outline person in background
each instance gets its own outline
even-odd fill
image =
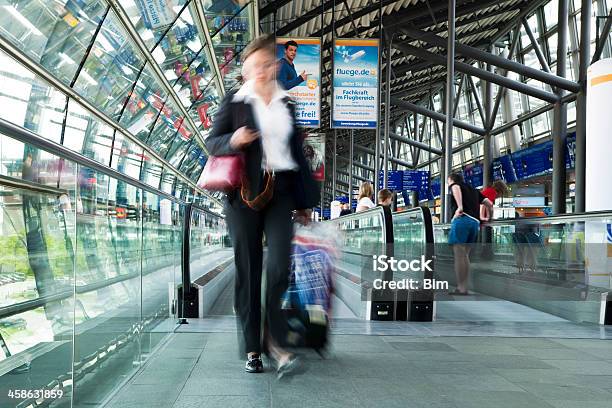
[[[495,180],[491,185],[487,187],[482,190],[481,194],[488,199],[491,203],[495,203],[496,197],[502,197],[508,193],[508,188],[504,181],[500,180]],[[484,205],[480,205],[480,220],[482,221],[492,219],[493,213],[488,211],[488,207]]]
[[[453,173],[447,179],[451,195],[451,207],[453,216],[451,224],[451,228],[448,239],[448,244],[453,246],[455,272],[457,281],[456,290],[450,293],[452,295],[468,295],[467,284],[470,266],[469,255],[472,244],[477,242],[480,225],[479,216],[480,204],[488,207],[489,214],[492,209],[492,202],[477,190],[464,182],[463,176],[459,173]]]
[[[360,185],[359,192],[358,201],[356,209],[356,212],[364,211],[375,207],[375,205],[372,201],[373,191],[372,185],[368,182],[364,182]]]
[[[237,92],[227,94],[216,115],[212,131],[204,143],[212,156],[244,155],[244,173],[242,188],[229,192],[225,204],[226,219],[234,248],[236,272],[235,277],[235,308],[239,321],[244,349],[247,358],[245,370],[250,373],[263,372],[261,353],[264,349],[276,363],[279,376],[297,367],[297,358],[284,348],[291,344],[288,324],[281,307],[281,299],[289,284],[291,245],[294,228],[291,214],[297,209],[298,218],[308,219],[307,209],[315,206],[319,201],[319,188],[313,178],[303,152],[303,139],[295,121],[295,106],[276,80],[275,42],[271,36],[261,36],[250,42],[243,51],[243,75],[246,81]],[[268,246],[266,272],[265,318],[262,326],[261,304],[263,246],[262,241],[264,233]]]
[[[393,202],[393,193],[387,189],[383,189],[378,192],[378,206],[382,206],[385,219],[386,230],[386,240],[388,244],[393,244],[393,232],[392,213],[391,206]]]
[[[305,70],[299,75],[298,75],[294,65],[294,60],[297,54],[298,45],[295,41],[291,40],[285,43],[285,56],[279,60],[279,67],[278,80],[286,91],[307,80],[307,74]]]
[[[340,216],[343,216],[352,214],[352,212],[348,203],[343,203],[342,205],[342,209],[340,213]]]

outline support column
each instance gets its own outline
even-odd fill
[[[592,4],[591,0],[582,0],[581,9],[581,26],[580,39],[579,72],[578,81],[581,88],[577,95],[576,106],[576,133],[575,156],[575,212],[585,212],[585,187],[586,181],[585,177],[586,161],[586,87],[587,70],[590,62],[590,42],[591,8]]]
[[[507,88],[504,93],[503,108],[504,108],[503,112],[505,123],[509,123],[516,119],[516,114],[513,103],[512,94],[514,91]],[[514,152],[520,149],[520,134],[517,126],[514,126],[505,132],[504,136],[506,140],[506,145],[509,146],[511,152]],[[508,53],[505,49],[502,54],[503,58],[508,58]],[[503,74],[507,76],[507,71]]]
[[[352,129],[350,130],[349,153],[349,187],[348,191],[349,195],[349,207],[352,211],[353,191],[353,167],[354,145],[354,130]]]
[[[455,66],[454,68],[455,48],[455,8],[456,4],[455,0],[448,0],[448,36],[447,59],[447,72],[445,110],[446,115],[443,152],[444,150],[444,161],[441,163],[444,170],[444,174],[441,173],[441,212],[443,223],[449,223],[451,219],[450,197],[448,195],[448,184],[446,179],[452,170],[452,146],[453,122],[454,82]]]
[[[487,124],[485,125],[486,133],[483,140],[484,145],[483,154],[483,185],[488,187],[492,182],[492,138],[491,131],[495,121],[493,103],[493,83],[489,81],[485,83],[484,94],[484,107],[487,120]],[[493,66],[487,62],[486,67],[487,72],[493,72]],[[493,53],[493,47],[491,45],[488,52]]]
[[[562,214],[566,212],[566,179],[565,156],[565,150],[567,126],[567,106],[561,99],[554,104],[554,115],[552,136],[553,138],[553,165],[552,188],[552,208],[553,214]],[[557,76],[565,79],[566,73],[567,49],[568,31],[568,0],[559,0],[558,21],[558,39],[557,62]],[[556,89],[556,94],[561,98],[564,94],[563,89]]]
[[[387,38],[386,59],[387,57],[386,66],[385,93],[385,128],[384,141],[383,164],[383,188],[388,188],[388,165],[389,159],[388,155],[390,138],[389,134],[390,130],[390,112],[391,76],[391,56],[393,33]],[[378,175],[376,175],[377,179]]]

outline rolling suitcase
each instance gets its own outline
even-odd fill
[[[331,298],[333,291],[333,273],[336,250],[335,241],[325,238],[335,235],[327,231],[328,227],[317,223],[313,223],[305,227],[301,226],[297,228],[292,244],[291,269],[288,289],[284,297],[283,306],[287,316],[291,338],[294,346],[312,348],[320,353],[327,345],[330,320]]]

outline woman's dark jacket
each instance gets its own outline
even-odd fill
[[[246,102],[243,97],[230,93],[224,99],[215,117],[211,134],[206,138],[205,143],[210,155],[217,156],[236,155],[243,151],[245,160],[245,170],[251,195],[250,200],[262,191],[264,176],[262,169],[262,155],[263,147],[259,138],[241,150],[234,149],[230,144],[230,140],[235,130],[243,126],[259,131],[254,116],[253,109],[250,103]],[[294,161],[298,164],[298,180],[293,189],[293,193],[296,209],[312,208],[318,204],[320,199],[319,187],[312,177],[311,171],[303,152],[303,138],[301,132],[297,127],[294,120],[292,133],[289,138],[290,148]],[[288,97],[283,100],[289,109],[290,117],[295,119],[295,103]],[[230,202],[239,197],[236,190],[228,194]]]

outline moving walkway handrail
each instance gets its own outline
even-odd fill
[[[488,226],[501,226],[510,224],[525,223],[536,223],[540,224],[549,223],[556,223],[566,221],[587,221],[591,219],[595,219],[604,217],[608,217],[612,218],[612,211],[595,211],[591,212],[587,212],[544,216],[521,218],[507,218],[495,219],[482,224]],[[450,224],[436,224],[434,228],[450,228]]]
[[[71,150],[60,144],[42,137],[29,130],[14,124],[4,119],[0,118],[0,133],[26,144],[28,144],[46,151],[58,157],[72,161],[79,165],[87,167],[101,173],[132,185],[138,188],[163,197],[171,201],[182,204],[186,204],[186,202],[165,192],[148,185],[137,179],[130,177],[81,154]]]
[[[364,219],[376,217],[380,218],[382,230],[382,242],[386,244],[386,226],[384,214],[382,207],[375,207],[370,209],[346,215],[330,220],[330,222],[338,224],[337,223],[354,220],[358,221]]]

